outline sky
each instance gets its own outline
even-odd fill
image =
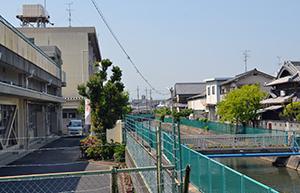
[[[250,50],[248,61],[248,70],[255,68],[275,76],[280,67],[280,61],[289,60],[300,60],[300,17],[299,10],[300,0],[163,0],[96,0],[111,27],[127,51],[142,73],[156,89],[168,94],[168,89],[177,82],[200,82],[207,78],[220,77],[229,77],[244,72],[244,59],[243,54],[244,50]],[[102,57],[110,59],[123,70],[123,81],[132,98],[136,98],[138,86],[141,95],[146,93],[147,84],[142,80],[115,42],[98,15],[90,0],[47,0],[47,9],[55,26],[68,26],[67,3],[72,2],[72,26],[96,26]],[[0,9],[0,14],[16,27],[21,23],[14,17],[21,12],[22,4],[44,3],[44,0],[3,0]],[[166,98],[167,96],[160,95],[152,91],[154,98]]]

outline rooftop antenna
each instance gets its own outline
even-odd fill
[[[282,58],[283,59],[281,56],[277,56],[278,61],[278,65],[281,66],[283,62]]]
[[[245,50],[243,53],[244,58],[245,72],[247,72],[248,58],[250,57],[249,54],[250,50]]]
[[[70,3],[67,3],[68,8],[66,9],[68,13],[68,15],[69,27],[71,27],[72,17],[72,11],[74,10],[71,9],[71,5],[73,5],[73,2],[68,2]]]

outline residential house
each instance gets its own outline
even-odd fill
[[[260,87],[262,91],[269,92],[269,88],[265,87],[265,84],[273,80],[275,77],[272,76],[256,69],[254,69],[237,75],[231,78],[220,78],[210,79],[206,80],[207,85],[206,94],[206,104],[208,112],[208,117],[210,120],[214,120],[218,119],[217,115],[216,114],[216,106],[230,91],[241,87],[245,85],[251,85],[256,84]]]
[[[221,99],[221,84],[229,79],[230,78],[210,78],[212,79],[207,79],[205,80],[206,84],[206,108],[208,112],[208,119],[213,120],[217,120],[216,108],[218,103]]]
[[[228,93],[232,90],[239,88],[245,85],[249,85],[256,84],[261,88],[261,90],[268,93],[270,90],[270,88],[264,86],[268,83],[276,78],[273,76],[258,70],[255,67],[255,69],[239,74],[234,77],[229,79],[226,81],[222,82],[221,87],[221,99],[223,99],[227,93]]]
[[[174,87],[174,90],[172,94],[174,105],[178,111],[181,109],[188,108],[188,98],[192,97],[193,96],[201,94],[205,89],[205,82],[193,82],[191,83],[176,83]]]
[[[281,122],[285,122],[280,115],[282,113],[284,106],[292,102],[300,101],[300,62],[296,61],[286,61],[282,66],[277,74],[276,79],[266,84],[266,86],[270,88],[269,96],[270,97],[260,102],[265,107],[260,110],[261,116],[261,126],[268,128],[283,128],[287,126],[285,123],[278,123]]]

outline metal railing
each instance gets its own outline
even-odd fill
[[[286,148],[293,147],[292,139],[288,141],[289,137],[287,133],[281,134],[248,134],[226,135],[209,135],[205,136],[201,135],[186,135],[182,137],[182,143],[186,144],[195,149],[199,150],[214,149],[245,149],[243,148],[252,149],[263,149]]]

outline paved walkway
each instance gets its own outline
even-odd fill
[[[80,159],[80,154],[79,143],[81,138],[77,137],[65,137],[54,141],[42,148],[43,149],[48,148],[53,150],[37,150],[18,160],[5,167],[0,168],[0,177],[9,176],[55,173],[64,172],[72,172],[92,170],[104,170],[109,169],[114,163],[100,162],[89,162]],[[47,179],[25,180],[20,181],[0,182],[0,192],[9,193],[48,193],[71,192],[77,191],[82,192],[110,192],[110,177],[109,173],[104,175],[82,176],[72,176]],[[59,148],[57,149],[52,149],[53,148]]]

